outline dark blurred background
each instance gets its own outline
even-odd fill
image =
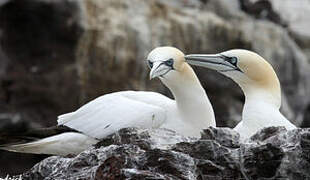
[[[150,81],[148,77],[149,71],[145,63],[146,56],[154,47],[166,45],[175,46],[187,54],[194,53],[215,53],[234,48],[243,48],[255,51],[267,59],[274,67],[281,82],[283,95],[282,112],[296,125],[302,127],[310,127],[310,64],[310,0],[304,0],[266,0],[103,0],[0,0],[0,133],[22,132],[34,128],[56,125],[57,115],[75,110],[85,103],[103,94],[123,90],[148,90],[160,92],[171,97],[170,92],[157,80]],[[207,92],[215,110],[218,126],[234,127],[240,119],[244,98],[239,87],[226,77],[206,69],[194,68]],[[42,155],[29,155],[0,151],[0,177],[22,173],[46,156]]]

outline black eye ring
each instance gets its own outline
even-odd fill
[[[152,68],[153,66],[153,62],[149,60],[147,60],[147,61],[149,68]]]
[[[173,59],[169,59],[164,62],[165,64],[166,65],[172,67],[174,62]]]
[[[236,65],[237,61],[237,58],[235,57],[231,57],[230,59],[230,63],[234,65]]]

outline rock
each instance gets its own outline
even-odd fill
[[[281,127],[269,127],[258,132],[246,143],[239,143],[238,132],[225,128],[211,128],[204,130],[202,139],[188,139],[164,129],[151,131],[135,129],[136,128],[123,129],[114,134],[109,136],[90,149],[83,152],[76,156],[70,157],[63,157],[53,156],[46,159],[35,165],[33,168],[21,175],[23,179],[125,179],[240,179],[261,179],[268,178],[275,179],[279,178],[290,179],[303,179],[310,176],[310,163],[308,154],[310,145],[310,129],[299,129],[287,131]],[[161,138],[166,138],[178,139],[177,144],[171,143],[169,147],[161,145]],[[227,139],[232,143],[227,143]],[[271,135],[267,132],[273,132]],[[265,134],[269,134],[268,138]],[[152,136],[157,137],[152,139]]]
[[[190,176],[187,171],[192,171],[192,166],[189,164],[194,164],[188,157],[180,153],[167,151],[171,148],[167,146],[167,137],[178,140],[174,142],[188,141],[189,142],[194,139],[188,139],[168,130],[162,129],[149,131],[130,128],[128,129],[122,129],[116,133],[107,137],[100,142],[93,148],[82,153],[75,157],[66,157],[64,158],[55,156],[48,158],[43,162],[34,167],[34,173],[27,173],[21,178],[26,179],[41,179],[44,177],[48,179],[60,179],[77,178],[95,179],[114,178],[118,179],[130,176],[133,178],[152,177],[167,177],[181,177]],[[151,167],[156,168],[158,172],[154,172],[146,167]],[[169,176],[175,171],[179,172],[175,176]],[[178,164],[178,162],[184,162],[189,162],[184,164]],[[66,167],[61,170],[56,167]],[[163,176],[160,172],[168,174]],[[50,165],[54,167],[52,168],[46,167]],[[85,170],[82,173],[81,168]],[[168,143],[173,145],[176,143]]]
[[[250,140],[255,142],[256,141],[263,141],[277,134],[278,134],[282,133],[286,131],[286,128],[284,127],[267,127],[269,128],[265,128],[260,131],[259,131],[253,135],[250,139]]]
[[[204,130],[204,131],[201,135],[201,139],[209,140],[213,140],[219,143],[224,146],[231,147],[239,147],[240,145],[240,134],[230,128],[219,128],[209,127],[208,129]]]
[[[281,161],[277,169],[274,177],[278,178],[285,177],[289,177],[289,179],[306,179],[310,177],[309,171],[303,171],[310,168],[309,154],[308,144],[309,146],[309,136],[310,130],[309,128],[301,129],[297,129],[289,131],[283,131],[284,128],[278,127],[278,133],[276,133],[272,137],[268,138],[263,141],[258,141],[258,143],[262,143],[270,144],[277,147],[277,148],[281,147],[280,149],[283,153]],[[275,127],[271,127],[272,129]],[[265,131],[264,129],[261,131]]]

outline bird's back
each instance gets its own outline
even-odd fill
[[[101,138],[113,133],[122,128],[129,127],[152,128],[160,127],[162,123],[164,123],[167,118],[167,111],[174,101],[158,93],[141,91],[122,91],[101,96],[83,106],[74,112],[62,115],[58,117],[58,125],[64,125],[77,130],[85,134],[95,138]]]

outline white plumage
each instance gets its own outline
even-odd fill
[[[154,128],[165,128],[173,130],[182,135],[200,137],[201,130],[210,126],[215,126],[215,122],[214,113],[210,102],[203,88],[191,67],[185,61],[184,54],[176,48],[168,47],[161,47],[153,50],[148,57],[148,63],[151,69],[150,76],[152,78],[158,77],[170,90],[175,98],[175,101],[156,92],[134,91],[125,91],[113,93],[99,97],[83,106],[74,112],[65,114],[58,117],[58,125],[65,125],[82,133],[66,133],[25,144],[21,144],[2,147],[2,149],[32,153],[55,154],[63,155],[67,154],[80,152],[95,143],[100,139],[105,137],[113,133],[122,128],[131,127],[145,128],[149,129]],[[56,150],[61,147],[63,150]],[[81,146],[77,148],[74,146]]]
[[[127,127],[152,128],[166,128],[171,129],[181,134],[188,136],[194,136],[199,137],[202,129],[211,126],[215,126],[215,122],[213,110],[210,102],[206,94],[194,72],[191,68],[185,61],[183,53],[175,48],[169,47],[161,47],[154,50],[148,55],[148,63],[152,63],[150,78],[159,77],[164,84],[172,91],[176,101],[169,98],[158,93],[153,92],[135,91],[126,91],[107,94],[92,101],[83,106],[75,112],[62,115],[58,117],[58,125],[64,125],[77,130],[93,138],[102,138],[122,128]],[[167,60],[171,60],[170,64],[166,64]]]
[[[80,131],[81,132],[95,138],[102,138],[122,128],[127,127],[152,128],[159,128],[167,119],[167,114],[170,108],[174,104],[172,100],[158,93],[153,92],[133,91],[125,91],[108,94],[100,97],[88,103],[72,113],[62,115],[58,117],[58,125],[64,125]]]
[[[60,155],[64,156],[70,154],[77,154],[95,144],[99,141],[97,140],[80,133],[68,132],[66,133],[62,133],[58,135],[52,136],[35,141],[23,144],[19,144],[6,146],[0,148],[1,149],[14,152],[28,153],[39,154],[49,154]]]
[[[242,114],[242,120],[234,129],[239,132],[240,135],[243,140],[250,137],[259,130],[265,127],[274,126],[283,126],[288,130],[296,128],[296,127],[280,113],[279,109],[281,105],[281,90],[278,78],[271,65],[259,55],[253,52],[245,50],[231,50],[218,54],[207,55],[205,54],[196,54],[188,55],[185,57],[188,63],[216,70],[219,72],[232,79],[240,86],[244,93],[245,97],[245,102]]]
[[[269,103],[264,102],[264,98],[262,98],[254,102],[251,102],[247,101],[244,106],[243,110],[242,119],[234,129],[235,130],[240,134],[242,139],[244,140],[250,137],[259,130],[265,127],[276,126],[283,126],[288,130],[294,129],[297,127],[294,125],[288,120],[283,116],[279,110],[279,107],[273,105]]]

